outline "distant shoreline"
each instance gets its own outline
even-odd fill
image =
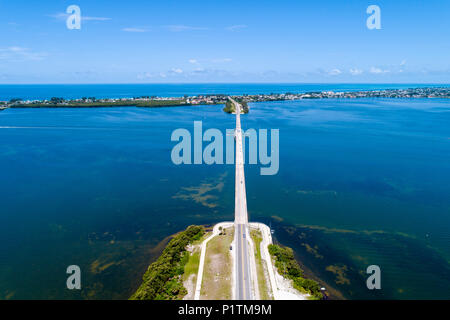
[[[0,101],[0,111],[9,108],[86,108],[109,107],[149,107],[147,108],[160,107],[189,106],[198,105],[213,105],[226,104],[228,95],[224,94],[206,94],[202,95],[175,97],[168,97],[146,96],[116,99],[110,98],[106,98],[98,99],[94,97],[85,97],[78,99],[66,99],[58,97],[54,97],[48,100],[24,100],[20,98],[14,98],[8,101]],[[352,91],[318,91],[302,93],[295,93],[289,92],[273,94],[231,95],[234,98],[246,103],[251,102],[278,101],[312,99],[345,99],[368,98],[450,98],[450,87],[421,87],[419,88]]]

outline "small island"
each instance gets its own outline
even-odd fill
[[[142,279],[142,283],[129,300],[202,300],[206,299],[223,300],[229,300],[233,298],[234,284],[234,264],[233,260],[234,244],[234,223],[224,222],[216,225],[211,229],[201,226],[191,225],[185,230],[174,235],[158,259],[149,266]],[[270,234],[267,226],[256,223],[250,223],[251,237],[248,239],[255,257],[255,276],[253,284],[257,299],[264,300],[280,299],[311,300],[323,300],[326,296],[316,281],[304,277],[303,271],[295,259],[292,248],[267,243],[263,238]],[[270,274],[275,275],[271,280]],[[267,257],[264,252],[268,253]]]
[[[4,104],[7,105],[11,108],[85,108],[108,107],[124,107],[128,106],[139,107],[166,107],[188,105],[185,98],[160,98],[152,97],[154,98],[146,97],[133,98],[111,99],[98,99],[94,97],[84,97],[80,99],[67,100],[59,97],[53,97],[49,100],[42,100],[24,101],[18,98],[12,99],[7,103]]]
[[[224,112],[229,113],[236,113],[236,109],[234,103],[233,103],[229,100],[227,100],[224,108],[223,109]],[[249,112],[249,108],[247,102],[242,98],[237,98],[236,101],[238,103],[242,106],[241,113],[247,114]]]
[[[202,95],[175,97],[144,96],[127,98],[107,98],[85,97],[77,99],[67,99],[59,97],[53,97],[49,99],[37,100],[24,100],[21,98],[13,98],[8,101],[0,101],[0,110],[11,108],[83,108],[106,107],[146,107],[150,108],[159,107],[187,106],[202,105],[225,105],[223,110],[228,113],[236,112],[234,106],[230,103],[226,94],[207,94]],[[231,96],[234,100],[242,105],[242,113],[249,113],[248,102],[278,101],[312,99],[345,99],[370,98],[450,98],[450,87],[423,87],[421,88],[395,89],[357,91],[326,91],[295,93],[288,92],[284,93],[256,94],[248,95],[249,94],[235,95]]]
[[[191,259],[191,264],[194,259],[187,250],[188,245],[195,241],[200,239],[204,235],[205,231],[204,227],[200,226],[189,226],[186,230],[174,236],[167,245],[158,259],[149,266],[143,277],[143,281],[141,285],[137,290],[130,298],[130,300],[180,300],[188,293],[186,288],[183,285],[183,276],[188,268],[186,266]]]

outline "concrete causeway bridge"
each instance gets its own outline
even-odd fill
[[[232,245],[233,267],[232,287],[233,289],[233,299],[238,300],[257,300],[261,299],[260,291],[257,277],[255,253],[255,245],[252,240],[249,231],[251,229],[260,232],[261,236],[260,251],[262,264],[264,264],[268,275],[267,279],[261,280],[268,286],[264,289],[274,299],[290,299],[293,295],[287,292],[283,295],[275,275],[276,272],[272,264],[271,257],[268,250],[268,245],[272,243],[271,230],[267,225],[260,223],[249,223],[248,218],[245,181],[244,168],[244,159],[243,136],[240,119],[241,111],[241,105],[230,97],[227,98],[235,105],[236,114],[235,143],[236,147],[235,162],[235,215],[234,222],[222,222],[215,225],[211,235],[201,243],[201,252],[198,272],[195,289],[194,299],[199,301],[202,297],[202,285],[207,245],[211,239],[220,234],[220,229],[230,228],[235,227],[234,238]]]
[[[235,139],[236,143],[235,174],[235,219],[234,223],[235,229],[234,247],[235,275],[235,298],[238,300],[250,300],[254,299],[252,292],[252,283],[251,270],[249,260],[249,254],[248,243],[249,237],[248,218],[244,169],[244,159],[241,123],[240,119],[241,109],[241,105],[231,98],[228,99],[235,105],[236,115],[236,120]]]

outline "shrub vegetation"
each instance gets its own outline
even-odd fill
[[[236,112],[234,104],[229,100],[227,100],[227,101],[224,108],[223,107],[223,111],[228,113],[232,113]],[[244,113],[248,113],[249,111],[248,105],[246,101],[244,101],[241,99],[237,99],[236,103],[237,101],[240,105],[241,103],[242,108],[241,112]]]
[[[143,282],[134,294],[129,298],[132,300],[173,300],[180,299],[185,296],[187,292],[182,283],[182,276],[184,273],[184,267],[189,260],[190,256],[185,247],[192,242],[201,238],[205,232],[203,226],[189,226],[186,230],[176,235],[168,244],[158,259],[150,265],[143,277]]]
[[[313,299],[319,300],[323,298],[319,285],[315,280],[309,279],[304,278],[303,271],[298,264],[294,257],[293,250],[288,247],[283,247],[276,245],[270,244],[268,247],[270,255],[275,258],[275,265],[280,273],[284,277],[292,280],[295,288],[301,292],[305,293],[309,293]]]
[[[158,107],[163,107],[188,105],[185,100],[129,100],[109,102],[103,101],[96,101],[95,98],[91,98],[90,97],[91,101],[65,101],[61,98],[53,98],[47,102],[41,102],[25,103],[18,101],[11,105],[11,108],[81,108],[110,107],[132,106],[139,107],[147,107],[151,108]]]

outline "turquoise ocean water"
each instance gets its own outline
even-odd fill
[[[234,167],[230,165],[173,165],[170,159],[172,130],[179,128],[193,129],[193,121],[202,120],[204,128],[232,129],[235,117],[222,112],[221,105],[151,109],[130,107],[83,109],[10,109],[0,112],[0,299],[70,299],[127,298],[137,286],[144,270],[161,248],[157,246],[168,236],[192,224],[205,224],[234,218]],[[429,298],[450,299],[450,102],[443,99],[373,99],[339,100],[328,99],[279,102],[253,103],[249,114],[242,117],[243,128],[280,129],[280,170],[276,176],[260,176],[258,165],[247,165],[246,172],[249,219],[273,225],[276,240],[295,249],[296,255],[306,272],[320,281],[336,297],[371,299]],[[129,86],[0,86],[0,100],[15,97],[27,98],[97,96],[179,95],[199,93],[242,93],[326,90],[354,90],[396,87],[388,85],[314,85],[285,85],[256,85],[154,85],[146,88]],[[82,272],[82,290],[75,292],[65,289],[65,268],[72,264],[80,265]],[[382,275],[382,291],[369,291],[365,285],[365,268],[372,264],[380,265]]]
[[[85,97],[108,98],[117,98],[147,96],[161,96],[168,97],[188,95],[209,94],[227,94],[231,95],[244,94],[260,94],[281,93],[292,92],[296,93],[331,90],[340,91],[377,90],[397,88],[436,87],[443,86],[438,84],[322,84],[282,84],[260,83],[246,83],[242,84],[236,83],[216,84],[94,84],[62,85],[49,84],[47,85],[0,85],[0,100],[8,100],[14,98],[21,98],[25,100],[44,99],[49,99],[52,97],[61,97],[68,99]]]

